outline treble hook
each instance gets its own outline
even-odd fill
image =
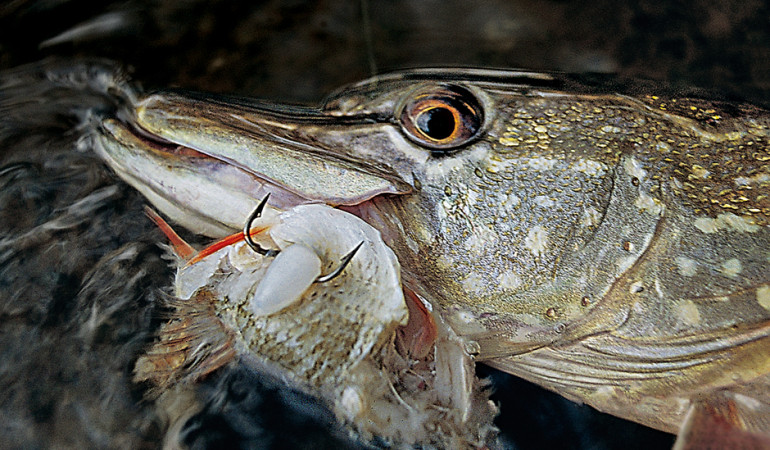
[[[264,256],[273,257],[277,255],[281,250],[267,249],[262,248],[258,243],[254,241],[251,235],[251,226],[254,220],[260,217],[264,208],[265,207],[270,196],[269,192],[249,216],[244,226],[243,231],[245,241],[249,247],[257,253]]]
[[[356,253],[364,243],[362,240],[360,243],[342,258],[339,266],[333,271],[326,275],[319,276],[313,283],[322,283],[327,282],[339,276],[346,267],[350,262]]]
[[[243,231],[244,239],[248,246],[258,254],[268,257],[273,257],[279,254],[281,250],[269,249],[265,249],[258,244],[251,236],[251,226],[256,219],[260,217],[269,198],[269,192],[249,216],[244,226]],[[326,275],[319,275],[313,283],[324,283],[330,281],[340,275],[350,262],[365,241],[361,241],[352,250],[342,257],[340,264],[335,270]]]

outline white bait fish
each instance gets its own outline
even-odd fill
[[[159,340],[136,364],[135,380],[153,382],[161,392],[179,383],[193,382],[236,357],[289,381],[293,385],[328,400],[339,419],[366,441],[375,437],[394,444],[422,444],[456,448],[483,446],[495,436],[492,420],[497,410],[474,374],[473,343],[455,335],[415,294],[402,291],[399,262],[374,228],[352,214],[320,204],[298,206],[279,214],[268,210],[248,233],[266,255],[256,252],[240,233],[223,240],[196,254],[157,215],[152,215],[173,241],[182,260],[176,276],[173,318],[162,327]],[[340,273],[327,281],[321,277],[333,271],[353,248],[358,249]]]

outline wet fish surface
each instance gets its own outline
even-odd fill
[[[379,145],[395,139],[401,152],[372,155],[362,165],[355,148],[330,160],[386,180],[345,206],[378,228],[400,259],[405,285],[437,306],[456,330],[480,344],[479,358],[605,410],[675,432],[695,392],[709,411],[720,413],[719,405],[735,405],[761,413],[747,416],[751,431],[761,430],[764,404],[765,287],[767,283],[766,164],[766,118],[764,110],[747,106],[733,107],[650,95],[639,99],[598,93],[559,95],[546,88],[521,87],[511,92],[485,76],[468,82],[467,75],[439,79],[438,86],[481,98],[482,134],[448,151],[424,150],[405,134],[392,109],[405,103],[403,89],[387,97],[388,85],[435,88],[437,76],[399,76],[356,87],[332,100],[326,110],[331,117],[366,116],[361,125],[379,133]],[[222,234],[242,223],[255,196],[247,195],[242,212],[229,225],[211,221],[212,211],[183,224],[206,234]],[[278,183],[272,178],[261,185],[286,191],[286,206],[306,200],[306,184]],[[312,138],[328,149],[350,130],[340,129]],[[162,93],[153,98],[175,102],[200,101],[201,96]],[[224,170],[241,169],[246,177],[263,172],[233,158]],[[496,94],[505,99],[505,118],[489,107]],[[113,106],[109,106],[104,129],[132,122],[114,121]],[[109,188],[80,205],[96,204],[113,193]],[[300,141],[287,130],[281,143]],[[208,149],[175,142],[203,155]],[[221,164],[186,150],[200,162]],[[690,419],[702,418],[696,401]],[[152,141],[167,146],[169,135]],[[345,204],[339,196],[329,203]],[[514,189],[499,188],[513,182]]]
[[[652,92],[628,96],[582,88],[552,75],[523,72],[437,69],[398,73],[375,78],[338,92],[320,109],[281,107],[255,101],[180,92],[156,92],[136,99],[126,124],[106,117],[95,137],[98,152],[156,206],[189,229],[214,236],[243,222],[252,188],[273,190],[279,210],[303,202],[323,202],[355,212],[380,231],[400,261],[404,286],[435,307],[457,333],[479,344],[477,359],[604,411],[670,432],[704,426],[694,419],[703,414],[727,420],[724,411],[739,411],[728,423],[751,443],[765,440],[767,348],[770,217],[769,115],[761,107]],[[233,170],[254,181],[229,190],[227,208],[218,208],[212,198],[191,198],[183,189],[199,176],[212,181],[220,170]],[[152,171],[132,171],[131,166],[149,163]]]

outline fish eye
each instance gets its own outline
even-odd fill
[[[409,139],[422,146],[432,149],[434,153],[443,154],[450,150],[461,146],[469,142],[476,136],[480,129],[483,121],[483,111],[476,97],[470,92],[462,87],[451,85],[425,86],[412,92],[402,105],[398,117],[403,131]]]

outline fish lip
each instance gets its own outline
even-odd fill
[[[110,138],[122,144],[127,145],[111,129],[107,123],[111,121],[120,125],[146,147],[157,153],[163,153],[175,159],[182,159],[193,160],[197,159],[220,163],[229,164],[228,161],[220,159],[191,147],[185,146],[159,136],[145,129],[135,120],[104,118],[98,125],[101,134]],[[274,195],[271,203],[279,203],[272,205],[281,209],[287,209],[313,200],[302,196],[302,193],[282,184],[261,176],[254,172],[236,165],[232,165],[253,178],[257,182],[269,184],[272,188],[277,189],[295,198],[290,201],[277,202],[277,198],[284,197]]]

